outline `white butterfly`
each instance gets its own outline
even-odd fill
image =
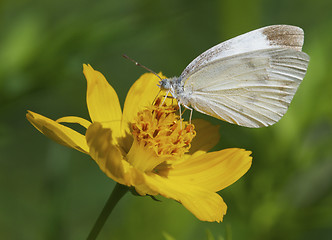
[[[211,48],[200,55],[187,66],[179,77],[160,80],[160,88],[169,91],[174,98],[181,104],[192,111],[191,107],[200,112],[237,125],[255,128],[271,125],[277,122],[286,112],[293,97],[307,70],[309,60],[309,56],[301,51],[304,39],[304,34],[302,28],[286,25],[275,25],[261,28],[223,42]]]

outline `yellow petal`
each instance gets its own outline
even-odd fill
[[[56,120],[56,122],[61,123],[75,123],[79,124],[85,128],[87,129],[91,123],[91,122],[85,119],[79,117],[73,116],[66,116],[68,117],[63,117]]]
[[[145,107],[151,105],[161,89],[157,85],[160,80],[158,77],[151,73],[145,73],[133,84],[128,93],[125,101],[123,113],[123,117],[124,121],[132,122],[133,118],[137,116],[137,112],[141,111]],[[167,78],[160,73],[158,75],[162,78]]]
[[[196,135],[191,144],[191,148],[190,149],[189,154],[195,154],[195,156],[202,154],[207,152],[217,144],[220,138],[219,130],[219,126],[213,125],[209,122],[201,119],[195,119],[191,122],[193,123],[195,127]]]
[[[193,185],[201,187],[214,192],[220,191],[235,182],[249,170],[252,161],[251,152],[243,149],[232,148],[205,154],[190,158],[178,164],[173,165],[174,168],[170,171],[168,177],[179,181],[183,181]]]
[[[30,123],[42,133],[56,142],[65,146],[70,147],[85,153],[89,151],[84,135],[81,134],[73,130],[54,121],[39,114],[29,111],[26,116]]]
[[[123,135],[120,128],[121,123],[122,113],[118,97],[115,91],[100,72],[96,71],[89,65],[83,64],[83,72],[86,78],[87,82],[87,104],[91,120],[94,122],[100,122],[106,127],[112,128],[112,132],[114,137],[119,137]]]
[[[114,144],[111,129],[107,128],[103,128],[100,123],[92,123],[88,129],[87,128],[86,137],[87,143],[90,149],[90,155],[96,162],[102,171],[109,177],[121,184],[129,186],[142,182],[143,176],[138,171],[128,164],[125,160],[119,148]]]
[[[162,177],[155,174],[145,176],[147,186],[164,197],[173,199],[179,202],[197,217],[199,220],[212,222],[215,221],[219,222],[222,221],[223,217],[226,213],[227,207],[222,198],[218,194],[188,183],[177,180],[179,179]]]

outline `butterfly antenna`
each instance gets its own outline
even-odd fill
[[[133,62],[133,64],[134,62],[136,66],[139,66],[143,68],[157,76],[161,81],[163,79],[156,73],[150,69],[139,63],[133,59],[124,54],[122,56],[127,59]]]

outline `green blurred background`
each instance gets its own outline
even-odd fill
[[[263,26],[274,24],[290,24],[302,27],[305,31],[304,51],[311,56],[308,72],[284,118],[273,126],[261,129],[250,129],[236,126],[194,113],[194,117],[203,117],[220,126],[221,141],[216,149],[231,147],[245,148],[253,151],[253,165],[250,170],[240,181],[220,193],[229,207],[223,223],[207,223],[199,221],[181,205],[171,200],[160,198],[163,202],[156,202],[147,197],[135,197],[129,194],[122,199],[103,229],[99,239],[165,239],[169,236],[178,239],[332,239],[332,79],[332,1],[328,0],[251,0],[202,1],[198,0],[139,1],[35,0],[1,0],[0,5],[0,197],[0,239],[85,239],[113,188],[114,182],[101,172],[96,164],[85,155],[52,142],[32,127],[25,118],[26,110],[31,110],[54,119],[64,116],[73,115],[88,118],[85,100],[86,83],[82,71],[82,63],[89,63],[96,69],[102,72],[117,91],[122,103],[130,86],[144,71],[120,56],[125,53],[155,71],[161,71],[168,76],[179,75],[188,63],[205,50],[229,38]]]

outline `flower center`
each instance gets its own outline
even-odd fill
[[[127,156],[129,162],[134,166],[139,169],[146,172],[152,171],[156,172],[161,166],[169,166],[172,161],[179,159],[190,149],[190,144],[193,138],[196,134],[194,130],[194,125],[182,120],[179,116],[175,114],[177,110],[174,105],[167,106],[166,104],[161,103],[162,99],[158,98],[154,105],[148,107],[142,111],[138,112],[137,116],[132,125],[132,133],[134,138],[134,142]]]

